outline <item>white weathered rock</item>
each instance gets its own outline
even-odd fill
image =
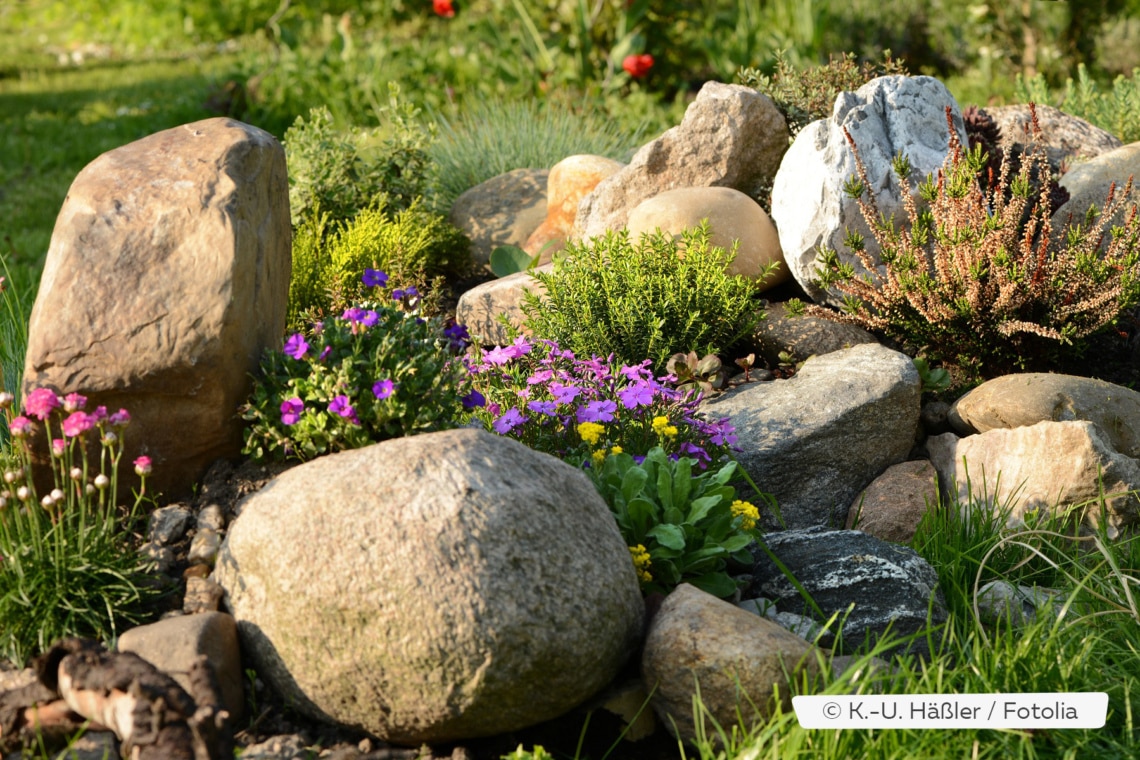
[[[859,531],[833,530],[818,526],[809,529],[781,531],[765,534],[764,543],[808,593],[827,619],[838,613],[837,621],[821,641],[830,647],[841,623],[844,651],[850,651],[863,645],[869,635],[873,642],[888,631],[896,638],[916,633],[945,621],[948,614],[938,588],[937,571],[911,548],[880,540]],[[762,548],[751,549],[756,561],[751,592],[773,600],[780,611],[809,616],[813,614],[798,590]],[[907,652],[922,655],[930,655],[928,644],[921,637],[905,646]]]
[[[762,491],[775,495],[787,528],[842,524],[854,497],[887,467],[905,459],[914,441],[920,410],[920,378],[910,358],[876,343],[857,346],[808,359],[793,378],[763,383],[752,383],[701,404],[700,410],[710,417],[729,417],[736,429],[740,451],[736,458]],[[765,528],[776,529],[780,524],[762,510]]]
[[[523,246],[528,238],[543,221],[547,213],[546,188],[549,171],[534,169],[517,169],[494,177],[467,190],[455,200],[449,214],[449,222],[466,234],[471,241],[471,254],[476,266],[488,270],[491,252],[501,245]]]
[[[580,202],[571,236],[576,239],[592,238],[626,226],[629,214],[642,201],[667,190],[684,187],[731,187],[752,196],[774,176],[787,146],[788,133],[785,119],[768,97],[749,87],[709,81],[703,86],[680,124],[638,150],[627,167],[604,180]]]
[[[838,304],[842,301],[815,284],[821,244],[836,250],[843,261],[854,263],[857,271],[866,271],[843,243],[848,229],[857,230],[868,240],[873,240],[856,201],[845,194],[843,187],[856,172],[855,158],[842,129],[846,128],[857,145],[877,206],[883,214],[903,217],[902,196],[890,163],[896,154],[902,151],[911,161],[916,198],[918,181],[939,168],[947,156],[948,138],[945,108],[949,107],[962,144],[968,144],[957,102],[942,83],[931,77],[884,76],[870,81],[854,93],[846,92],[838,95],[831,117],[811,123],[800,132],[782,160],[772,191],[772,218],[778,228],[783,252],[793,277],[813,299]],[[874,255],[874,246],[868,246],[868,252]]]
[[[845,528],[856,529],[883,540],[906,544],[912,539],[921,520],[928,508],[936,505],[938,495],[935,469],[928,460],[906,461],[892,466],[878,477],[851,503]]]
[[[735,257],[727,272],[759,281],[759,290],[766,290],[790,279],[780,247],[778,234],[767,214],[753,199],[741,192],[727,187],[696,187],[668,190],[644,201],[631,211],[628,221],[628,229],[632,239],[659,229],[679,237],[683,230],[697,226],[703,220],[709,221],[711,245],[731,250],[735,241],[740,242]],[[764,268],[773,263],[780,267],[766,279],[759,280]]]
[[[795,679],[816,674],[820,668],[812,645],[770,620],[738,608],[688,584],[681,584],[665,600],[649,626],[642,657],[642,675],[657,715],[673,734],[689,741],[697,735],[692,702],[697,690],[708,715],[725,729],[742,721],[747,729],[766,718],[774,706],[774,688],[778,686],[784,710],[790,709],[789,673]],[[707,735],[716,734],[710,723],[705,723]]]
[[[466,325],[471,336],[485,345],[505,345],[511,342],[509,331],[499,320],[500,315],[505,315],[512,326],[521,330],[525,317],[522,308],[524,294],[529,291],[540,297],[545,294],[545,287],[533,277],[533,272],[525,271],[505,276],[479,285],[463,293],[458,300],[456,318],[459,323]],[[548,272],[553,271],[553,263],[536,267],[533,271]]]
[[[1012,428],[1032,425],[1044,421],[1064,421],[1085,420],[1095,423],[1117,451],[1133,458],[1140,457],[1140,392],[1097,379],[1050,373],[1017,373],[992,379],[975,388],[957,400],[952,406],[948,417],[956,432],[965,435],[1001,428]]]
[[[216,458],[236,458],[242,447],[242,425],[234,410],[249,397],[251,379],[266,348],[278,348],[284,328],[291,266],[291,233],[285,158],[281,144],[267,132],[231,119],[214,118],[166,130],[103,154],[82,170],[72,184],[56,222],[30,324],[23,384],[25,392],[40,386],[87,395],[88,407],[127,408],[133,420],[125,438],[125,462],[147,453],[154,463],[147,490],[175,495],[189,489]],[[119,477],[124,490],[139,484],[126,467]]]
[[[629,552],[606,505],[583,473],[552,457],[481,430],[462,429],[408,437],[317,459],[285,472],[245,502],[242,513],[231,525],[214,575],[225,588],[243,640],[243,649],[279,693],[309,715],[356,727],[397,744],[448,741],[510,731],[560,715],[597,692],[614,677],[640,639],[644,607]]]
[[[1010,524],[1020,524],[1027,512],[1040,510],[1057,515],[1078,511],[1071,517],[1091,527],[1100,522],[1098,497],[1102,483],[1107,518],[1106,529],[1109,537],[1116,537],[1123,528],[1135,524],[1140,516],[1140,504],[1135,493],[1140,487],[1140,462],[1115,450],[1096,424],[1086,421],[1046,422],[1009,429],[995,429],[960,439],[952,433],[928,438],[927,445],[931,460],[939,474],[940,488],[966,510],[972,500],[985,500],[996,512],[1008,504]]]

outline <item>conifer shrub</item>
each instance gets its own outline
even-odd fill
[[[1034,141],[1027,147],[1015,174],[1007,159],[993,188],[984,191],[978,177],[989,160],[983,150],[964,151],[951,124],[949,152],[941,170],[918,185],[922,206],[912,197],[909,161],[900,154],[894,162],[906,214],[905,225],[883,216],[865,191],[869,183],[853,139],[846,135],[856,156],[857,176],[848,181],[847,192],[857,200],[874,239],[870,241],[850,230],[845,242],[862,264],[862,272],[826,248],[818,272],[820,285],[844,293],[842,313],[816,306],[807,307],[808,313],[849,322],[884,333],[912,351],[957,367],[959,380],[966,383],[1019,370],[1045,369],[1064,355],[1082,352],[1088,338],[1111,327],[1123,313],[1140,302],[1140,223],[1135,206],[1126,214],[1124,226],[1108,227],[1131,191],[1131,179],[1121,194],[1114,186],[1099,214],[1094,209],[1083,219],[1054,236],[1049,183],[1034,183],[1034,177],[1048,176],[1047,159],[1038,142],[1041,132],[1032,105]],[[878,249],[878,260],[867,251],[869,243]]]
[[[722,352],[749,333],[764,315],[755,299],[755,284],[746,277],[725,273],[736,253],[710,244],[708,222],[684,231],[679,240],[663,232],[643,235],[633,243],[625,229],[579,243],[570,243],[551,272],[536,272],[534,276],[547,290],[543,299],[528,292],[522,305],[526,325],[538,337],[552,340],[581,357],[613,355],[616,360],[633,366],[649,357],[655,374],[663,374],[670,355],[695,351],[701,355]]]

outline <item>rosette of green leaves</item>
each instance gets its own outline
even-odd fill
[[[387,439],[454,427],[461,410],[460,396],[467,384],[467,371],[454,353],[438,319],[425,319],[389,304],[363,301],[355,306],[356,312],[375,312],[375,323],[346,319],[344,315],[327,319],[307,339],[308,347],[298,359],[277,349],[266,354],[249,403],[242,410],[247,423],[244,452],[259,460],[270,458],[308,460],[327,453],[356,448]],[[283,403],[298,399],[304,404],[294,422],[282,407]]]
[[[736,462],[728,462],[719,468],[694,475],[695,460],[685,457],[673,460],[659,447],[651,450],[640,463],[625,453],[608,456],[601,466],[587,470],[597,489],[609,506],[628,545],[645,547],[651,557],[650,580],[642,584],[643,591],[667,593],[684,581],[721,598],[732,596],[738,585],[727,572],[728,561],[749,566],[753,560],[747,548],[758,536],[756,529],[744,529],[744,517],[732,514],[735,489],[728,485],[736,473]]]

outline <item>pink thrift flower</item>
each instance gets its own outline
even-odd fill
[[[94,418],[82,411],[75,411],[64,420],[62,427],[64,435],[69,438],[74,438],[91,429],[94,425]]]
[[[148,456],[144,455],[135,459],[134,462],[135,471],[141,478],[152,473],[152,459]]]
[[[117,412],[110,415],[109,419],[109,423],[114,427],[122,428],[128,425],[131,419],[130,415],[126,410],[121,408]]]
[[[17,438],[23,438],[31,432],[33,422],[25,416],[21,415],[12,419],[9,425],[10,434]]]
[[[41,421],[46,420],[53,410],[60,406],[60,400],[54,392],[47,388],[37,388],[30,393],[25,400],[25,412]]]
[[[66,441],[63,439],[53,439],[51,446],[51,452],[53,456],[62,457],[66,449]]]
[[[70,393],[65,396],[63,400],[63,406],[64,410],[70,413],[84,408],[87,401],[87,398],[77,393]]]

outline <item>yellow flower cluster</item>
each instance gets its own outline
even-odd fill
[[[601,449],[598,449],[592,452],[591,456],[596,466],[601,466],[604,462],[607,455],[605,448]]]
[[[647,583],[652,581],[652,576],[649,570],[651,563],[651,559],[649,554],[643,544],[628,547],[640,583]]]
[[[603,425],[595,422],[585,422],[577,425],[577,431],[581,439],[592,446],[597,444],[598,441],[605,429]]]
[[[735,500],[731,506],[731,511],[734,516],[743,516],[741,527],[745,530],[752,530],[755,526],[759,518],[759,513],[757,508],[751,503],[740,500]]]
[[[622,447],[618,445],[614,445],[610,450],[610,454],[616,455],[623,453]]]
[[[652,427],[655,433],[660,436],[675,437],[678,433],[678,428],[670,424],[667,416],[656,416],[652,422]]]

